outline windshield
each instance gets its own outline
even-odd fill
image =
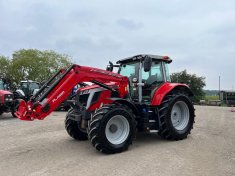
[[[28,83],[26,82],[22,83],[24,82],[21,82],[19,88],[20,89],[27,89],[28,85]]]
[[[135,77],[136,78],[138,78],[138,68],[139,62],[135,62],[137,63],[130,63],[121,65],[119,70],[119,74],[124,76],[128,77],[130,81]]]
[[[40,87],[38,83],[34,82],[21,82],[19,88],[20,89],[27,95],[29,95],[33,94],[33,93],[35,89],[39,89]]]

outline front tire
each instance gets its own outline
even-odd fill
[[[86,140],[88,139],[87,134],[88,133],[84,130],[83,130],[79,127],[79,123],[78,122],[71,119],[70,120],[70,116],[74,113],[74,110],[72,109],[70,109],[67,114],[66,116],[65,123],[65,128],[68,134],[73,138],[77,140]]]
[[[162,138],[170,140],[181,140],[187,137],[190,133],[193,126],[195,115],[194,108],[192,103],[188,96],[183,93],[179,92],[173,92],[165,97],[159,109],[159,116],[161,127],[159,134]]]
[[[136,129],[136,124],[135,117],[132,112],[128,107],[121,105],[105,105],[97,110],[93,115],[90,121],[89,120],[88,131],[88,136],[92,144],[97,150],[101,152],[110,154],[113,153],[119,153],[124,151],[128,149],[129,145],[132,144],[133,138],[135,137]]]
[[[11,112],[13,118],[17,118],[17,116],[16,116],[14,111]]]

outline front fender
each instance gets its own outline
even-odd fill
[[[139,113],[139,110],[138,109],[132,102],[125,99],[119,98],[111,98],[109,99],[113,101],[113,103],[117,103],[126,105],[127,106],[131,109],[132,109],[133,113],[136,115],[140,114]]]
[[[187,92],[190,95],[188,96],[193,96],[193,94],[191,90],[186,84],[172,83],[167,82],[163,84],[155,91],[155,92],[152,99],[151,105],[156,106],[156,105],[160,105],[162,102],[164,98],[167,94],[173,90],[178,90]]]

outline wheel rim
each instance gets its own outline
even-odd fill
[[[188,124],[189,120],[189,115],[190,117],[189,110],[189,109],[186,103],[182,101],[177,101],[179,102],[176,102],[172,108],[171,117],[172,124],[175,129],[180,130],[184,130]]]
[[[128,121],[124,116],[120,115],[115,115],[117,116],[112,117],[108,122],[105,129],[105,134],[108,141],[113,144],[116,145],[123,143],[127,138],[129,134],[130,130],[130,126]]]

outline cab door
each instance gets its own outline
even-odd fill
[[[153,94],[158,87],[166,81],[164,72],[163,63],[164,62],[158,61],[153,61],[151,67],[151,69],[147,72],[144,71],[144,69],[143,67],[141,71],[142,73],[142,80],[144,84],[143,88],[142,89],[143,92],[142,93],[143,100],[146,102],[151,102],[151,101]]]

